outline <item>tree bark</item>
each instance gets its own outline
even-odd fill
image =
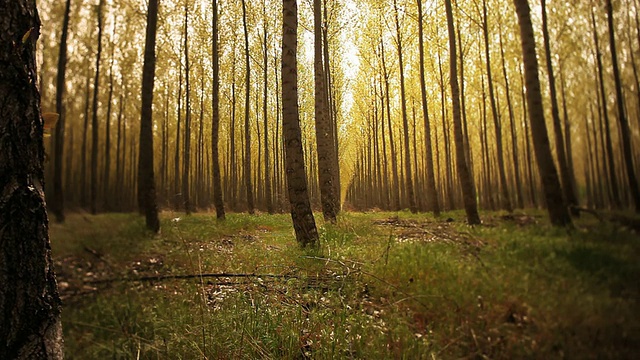
[[[212,94],[212,159],[213,193],[213,200],[216,211],[217,219],[221,220],[225,219],[225,212],[222,191],[219,158],[219,125],[220,121],[219,110],[219,61],[218,38],[218,0],[213,0],[213,6],[212,27],[213,31],[212,40],[212,71],[213,75]]]
[[[182,196],[185,212],[187,215],[191,214],[190,187],[190,171],[191,139],[191,117],[190,94],[190,68],[188,40],[188,19],[189,11],[188,0],[185,0],[185,13],[184,30],[185,34],[184,43],[185,71],[185,124],[183,163],[182,188]]]
[[[547,24],[546,7],[546,0],[541,0],[543,35],[546,63],[547,73],[549,82],[552,112],[553,124],[558,162],[563,192],[566,198],[567,205],[574,207],[578,205],[575,190],[572,183],[566,156],[565,146],[559,112],[559,108],[557,100],[557,94],[550,46],[550,42]]]
[[[263,109],[264,127],[263,131],[264,147],[264,158],[265,176],[264,180],[265,186],[265,191],[264,195],[265,199],[267,212],[270,214],[274,213],[272,190],[272,183],[270,171],[271,171],[269,142],[268,137],[269,132],[268,113],[268,26],[266,10],[266,1],[263,1]]]
[[[98,171],[98,147],[99,135],[98,116],[97,112],[98,106],[99,81],[100,77],[100,63],[102,48],[103,21],[102,14],[104,6],[104,0],[100,0],[97,9],[98,31],[98,48],[96,56],[96,66],[94,82],[92,114],[92,138],[91,165],[90,204],[90,212],[95,215],[97,212],[97,203]]]
[[[438,201],[437,192],[435,184],[435,178],[433,160],[433,155],[431,137],[431,125],[429,117],[428,109],[426,85],[425,79],[424,52],[423,19],[422,0],[417,0],[418,8],[418,28],[419,48],[420,60],[419,58],[420,82],[423,116],[424,116],[426,169],[426,179],[428,208],[433,211],[434,215],[438,216],[440,213],[440,206]]]
[[[488,23],[486,0],[483,0],[483,30],[485,46],[485,52],[487,75],[487,84],[489,91],[489,96],[495,130],[497,158],[500,186],[500,201],[502,209],[511,212],[513,209],[511,202],[509,189],[507,184],[504,161],[502,138],[502,126],[501,121],[496,104],[496,98],[494,94],[494,86],[493,82],[489,44]]]
[[[297,6],[296,0],[283,0],[283,25],[282,48],[282,67],[283,135],[286,147],[285,155],[287,180],[292,220],[298,243],[303,247],[310,246],[317,246],[319,239],[314,217],[310,206],[302,145],[298,102],[297,69]]]
[[[315,116],[318,168],[318,178],[320,190],[322,208],[325,221],[336,223],[336,202],[334,180],[334,145],[329,115],[329,108],[327,102],[326,85],[326,79],[323,58],[322,23],[322,11],[321,0],[313,0],[314,22],[314,70],[315,92]]]
[[[607,106],[607,94],[605,89],[602,59],[602,55],[600,51],[598,33],[595,20],[595,15],[593,9],[591,9],[591,16],[597,67],[601,101],[600,102],[602,118],[605,124],[600,123],[601,127],[604,127],[604,131],[601,131],[601,141],[603,132],[606,140],[605,151],[603,155],[603,165],[609,177],[608,182],[610,189],[609,193],[610,201],[615,209],[621,209],[621,202],[619,190],[617,183],[612,141],[611,136],[609,116]]]
[[[404,156],[406,191],[406,196],[409,202],[409,208],[412,213],[417,213],[417,208],[414,193],[414,186],[412,178],[410,143],[409,134],[409,129],[406,105],[406,97],[404,73],[404,66],[402,48],[402,36],[400,30],[400,24],[398,14],[397,0],[394,0],[394,8],[396,31],[397,39],[396,37],[399,63],[400,86],[401,94],[401,108],[403,124],[404,140]]]
[[[632,199],[635,205],[635,212],[640,214],[640,191],[633,163],[633,154],[630,133],[631,133],[624,106],[624,100],[622,92],[622,85],[617,57],[617,53],[615,41],[614,21],[613,14],[613,9],[611,0],[606,0],[606,7],[608,23],[610,50],[612,58],[612,67],[614,78],[618,121],[620,125],[621,132],[623,159],[625,164],[628,184]]]
[[[251,163],[252,159],[251,152],[251,140],[250,117],[250,96],[251,82],[250,78],[251,74],[250,59],[250,53],[248,35],[246,1],[242,0],[243,21],[245,49],[245,110],[244,118],[245,130],[245,147],[244,172],[247,201],[247,205],[249,214],[254,214],[255,212],[253,189],[251,173]]]
[[[141,106],[140,138],[139,149],[138,174],[138,192],[139,206],[145,215],[147,228],[155,233],[159,233],[160,227],[156,195],[154,171],[153,126],[153,113],[152,109],[156,59],[155,52],[157,23],[158,17],[158,0],[149,0],[147,15],[147,23],[141,94],[142,101]]]
[[[529,5],[527,0],[514,0],[520,28],[527,93],[527,101],[534,149],[542,182],[551,223],[556,226],[571,226],[571,219],[563,200],[562,191],[550,148],[547,130],[545,122],[538,70],[538,63],[536,55],[535,38],[531,18]]]
[[[380,49],[382,64],[382,68],[384,79],[385,91],[384,91],[387,119],[389,138],[389,144],[391,152],[391,161],[393,178],[392,193],[392,210],[397,211],[401,210],[400,195],[400,185],[398,173],[398,168],[395,144],[393,134],[393,128],[391,122],[389,74],[387,69],[384,45],[384,39],[380,37],[381,51]]]
[[[63,359],[62,332],[60,317],[61,303],[58,293],[51,254],[51,247],[48,232],[48,220],[44,196],[44,164],[43,123],[41,114],[36,65],[36,42],[40,34],[40,23],[35,0],[14,0],[0,2],[0,97],[0,190],[0,285],[0,359]]]
[[[465,159],[465,154],[461,116],[459,87],[457,77],[456,41],[451,2],[450,0],[445,0],[449,36],[450,64],[450,80],[453,110],[454,132],[454,137],[456,148],[456,162],[458,174],[462,189],[464,205],[468,223],[474,225],[481,223],[477,208],[475,186],[474,182],[469,171],[467,163]]]

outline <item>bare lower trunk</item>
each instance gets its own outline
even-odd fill
[[[43,121],[40,114],[40,95],[37,88],[35,49],[40,32],[40,23],[36,8],[35,0],[13,0],[0,2],[0,93],[0,188],[0,285],[0,359],[63,359],[62,332],[60,318],[61,304],[57,290],[48,231],[48,219],[45,206],[43,165],[44,159],[43,132]]]

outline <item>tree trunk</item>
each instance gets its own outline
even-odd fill
[[[386,102],[385,100],[389,138],[389,142],[391,153],[391,161],[393,178],[392,193],[392,210],[399,211],[401,207],[400,200],[400,185],[398,173],[398,168],[395,144],[393,138],[393,128],[391,122],[389,79],[389,74],[387,70],[384,45],[384,38],[380,37],[381,50],[382,68],[383,72],[385,89],[384,93]]]
[[[182,90],[183,75],[182,72],[182,60],[180,55],[178,60],[179,64],[179,77],[178,88],[177,111],[177,120],[176,135],[175,146],[174,169],[174,191],[173,195],[174,201],[174,207],[177,211],[181,206],[180,202],[181,196],[181,190],[180,154],[181,124]]]
[[[330,122],[326,91],[326,79],[323,58],[322,23],[322,9],[321,0],[313,0],[314,22],[314,70],[315,92],[315,115],[318,168],[318,177],[323,214],[325,221],[336,223],[336,204],[334,180],[334,149],[333,134]]]
[[[426,180],[428,209],[432,210],[437,217],[440,213],[440,209],[435,182],[432,145],[431,138],[431,125],[428,110],[427,95],[425,78],[424,53],[424,41],[422,0],[417,0],[418,8],[418,27],[419,49],[420,59],[419,57],[420,80],[422,107],[424,119],[426,166]]]
[[[591,9],[591,16],[595,49],[601,100],[601,106],[602,108],[600,112],[603,116],[604,124],[600,123],[604,128],[604,133],[606,141],[605,152],[603,156],[604,167],[608,174],[609,179],[608,183],[610,188],[610,201],[615,209],[621,209],[621,203],[619,189],[617,183],[612,141],[611,137],[610,124],[607,106],[607,94],[605,90],[602,60],[602,56],[600,51],[598,34],[593,9]],[[601,138],[603,132],[601,130]]]
[[[498,169],[500,185],[500,201],[502,209],[511,212],[513,209],[511,202],[509,190],[507,183],[505,170],[502,140],[502,130],[501,121],[496,104],[496,98],[494,94],[494,86],[493,82],[489,44],[488,23],[486,0],[483,0],[483,29],[485,48],[485,55],[487,74],[487,84],[489,91],[489,98],[491,107],[495,130]]]
[[[50,209],[54,214],[57,222],[64,222],[65,217],[64,212],[64,196],[62,180],[65,125],[65,111],[63,103],[65,88],[65,79],[67,59],[67,43],[71,0],[66,0],[62,32],[60,40],[60,45],[58,63],[58,70],[56,86],[56,111],[59,115],[59,119],[55,131],[55,145],[53,161],[54,163],[53,186],[53,194],[52,199],[49,204]]]
[[[248,34],[246,1],[242,0],[243,21],[245,49],[245,114],[244,120],[245,128],[245,148],[244,171],[247,200],[247,205],[249,214],[254,214],[255,212],[253,189],[251,173],[251,163],[252,159],[251,155],[251,140],[250,117],[250,96],[251,82],[250,77],[251,73],[250,60],[250,54]]]
[[[296,0],[283,0],[283,25],[282,48],[282,71],[283,135],[286,146],[285,156],[289,198],[290,202],[292,219],[297,241],[302,246],[317,246],[319,239],[314,217],[311,210],[308,193],[302,144],[298,103],[297,46],[297,5]]]
[[[450,80],[453,110],[454,132],[454,137],[456,148],[456,161],[458,174],[462,189],[464,205],[468,223],[474,225],[481,223],[477,208],[475,188],[475,185],[468,168],[465,158],[465,150],[463,144],[463,135],[458,82],[457,75],[456,41],[452,11],[451,0],[445,0],[449,36],[450,64]]]
[[[85,89],[85,105],[83,115],[84,115],[84,119],[81,150],[81,167],[80,174],[81,182],[80,187],[81,185],[80,193],[81,191],[80,202],[82,207],[86,209],[87,203],[87,171],[86,167],[87,163],[86,159],[87,151],[87,141],[89,121],[90,99],[90,72],[88,69],[86,78]]]
[[[155,52],[157,23],[158,17],[158,0],[149,0],[147,16],[147,24],[142,82],[140,136],[138,170],[138,192],[139,206],[145,215],[147,228],[157,234],[160,229],[156,196],[154,170],[153,127],[153,114],[152,109],[156,59]]]
[[[13,0],[0,3],[0,76],[0,172],[0,285],[0,359],[63,359],[62,332],[60,317],[61,303],[58,293],[51,255],[51,247],[48,232],[48,220],[44,196],[44,164],[43,123],[40,113],[40,95],[37,88],[36,45],[40,32],[40,24],[35,0]]]
[[[414,186],[412,178],[410,143],[409,134],[409,128],[407,116],[405,83],[404,74],[404,66],[402,48],[402,36],[400,30],[400,26],[398,14],[397,0],[394,0],[394,9],[397,40],[397,45],[399,64],[400,85],[401,91],[401,107],[403,124],[404,140],[404,151],[405,179],[407,192],[406,197],[408,198],[410,211],[413,213],[417,213],[417,208],[414,193]]]
[[[218,219],[225,219],[225,214],[224,203],[222,193],[219,157],[219,125],[220,121],[219,110],[219,60],[218,37],[218,0],[213,0],[213,6],[212,27],[213,31],[212,60],[213,85],[212,94],[212,158],[213,192],[213,200],[216,211],[216,215]]]
[[[115,46],[112,42],[111,48],[109,76],[109,88],[107,104],[107,110],[105,118],[106,127],[105,134],[105,146],[104,161],[103,186],[103,203],[104,211],[111,211],[111,202],[109,190],[110,189],[109,182],[110,178],[111,136],[111,126],[110,122],[112,109],[113,89],[113,85],[114,79],[113,75],[114,55]]]
[[[99,137],[98,116],[97,112],[98,106],[99,80],[100,76],[100,61],[102,49],[102,44],[103,22],[102,13],[104,5],[104,0],[100,0],[97,10],[98,26],[98,48],[96,58],[96,66],[94,82],[92,114],[92,139],[91,162],[91,174],[90,197],[90,212],[95,215],[97,212],[97,202],[98,170],[98,143]]]
[[[191,214],[190,187],[190,178],[191,132],[191,116],[190,93],[190,68],[188,40],[188,19],[189,11],[188,0],[185,0],[185,13],[184,30],[185,34],[184,43],[185,71],[185,132],[184,141],[183,164],[182,189],[182,195],[185,212],[187,215]]]
[[[530,9],[527,0],[514,0],[520,28],[527,93],[527,99],[534,149],[542,182],[551,223],[556,226],[571,226],[571,219],[562,197],[562,190],[550,148],[548,135],[544,115],[540,85],[533,27],[531,22]]]
[[[611,0],[606,0],[606,7],[608,23],[610,50],[612,58],[612,67],[616,89],[615,94],[616,94],[617,114],[622,142],[623,159],[625,164],[627,176],[628,185],[635,207],[635,212],[640,214],[640,191],[633,163],[633,154],[630,133],[631,133],[624,107],[624,100],[622,92],[622,85],[618,63],[614,28],[613,9]]]
[[[505,81],[505,98],[506,96],[510,125],[510,129],[512,148],[512,158],[514,170],[514,179],[516,190],[516,200],[518,208],[523,208],[524,206],[522,184],[520,174],[520,169],[518,149],[515,122],[515,116],[514,118],[510,89],[505,60],[503,43],[502,38],[502,28],[500,25],[499,36],[500,50],[503,76]]]
[[[547,26],[546,5],[546,0],[541,0],[542,22],[543,37],[546,60],[547,73],[549,82],[552,111],[553,124],[555,137],[556,150],[563,192],[566,197],[567,205],[574,207],[578,205],[575,190],[572,183],[567,162],[565,147],[559,113],[559,107],[557,101],[557,96],[550,44],[549,34]]]
[[[270,214],[274,213],[273,203],[271,174],[269,144],[268,136],[269,132],[268,115],[268,26],[266,10],[266,1],[263,1],[263,104],[264,132],[263,136],[264,140],[264,156],[265,176],[264,180],[265,186],[265,194],[264,194],[267,212]]]
[[[332,163],[333,176],[334,196],[336,200],[334,204],[335,208],[334,213],[339,213],[341,209],[341,187],[340,172],[339,149],[338,124],[337,123],[338,119],[333,86],[332,75],[330,64],[329,52],[328,29],[329,26],[328,21],[327,0],[323,0],[324,11],[323,28],[323,42],[324,64],[326,81],[326,85],[325,89],[328,113],[331,130],[331,137],[334,149]]]

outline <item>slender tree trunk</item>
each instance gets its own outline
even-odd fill
[[[116,209],[121,212],[122,208],[122,190],[123,184],[122,180],[124,164],[124,160],[121,160],[123,151],[121,149],[125,146],[122,139],[123,129],[123,119],[124,97],[124,93],[127,89],[123,86],[121,89],[121,93],[119,99],[119,107],[117,121],[116,150],[116,180],[114,204]]]
[[[523,127],[524,133],[523,135],[524,141],[527,177],[531,204],[535,207],[537,207],[536,184],[533,173],[533,160],[531,154],[531,146],[530,141],[529,126],[526,97],[525,92],[525,82],[521,67],[518,67],[520,79],[521,87],[520,86],[523,111],[522,113],[523,117]]]
[[[410,211],[416,213],[417,209],[414,192],[414,186],[412,177],[410,143],[409,134],[409,128],[407,116],[406,101],[403,54],[402,49],[402,38],[398,13],[397,0],[394,0],[394,8],[396,31],[397,36],[396,41],[398,53],[401,96],[401,107],[403,123],[404,145],[404,156],[406,192],[407,190],[406,196],[408,199]]]
[[[302,246],[317,246],[319,239],[314,217],[311,210],[308,193],[302,144],[298,103],[297,68],[297,7],[296,0],[283,0],[283,25],[282,48],[282,89],[283,111],[283,134],[286,146],[286,173],[288,181],[288,190],[293,224],[298,243]]]
[[[235,41],[234,44],[232,69],[231,99],[231,113],[230,136],[230,167],[231,181],[230,188],[231,192],[230,201],[230,208],[235,211],[237,208],[239,174],[238,176],[236,143],[235,139],[236,133],[236,105],[237,101],[236,90],[236,68]]]
[[[182,60],[180,55],[178,60],[179,64],[179,77],[178,88],[177,111],[177,120],[176,135],[175,146],[174,169],[174,207],[177,211],[181,206],[181,174],[180,170],[181,130],[182,90],[183,77],[182,70]]]
[[[485,46],[485,55],[487,74],[487,84],[489,91],[489,98],[491,107],[495,130],[497,157],[497,161],[500,185],[500,201],[502,209],[512,212],[513,208],[511,202],[509,190],[507,183],[504,161],[504,153],[502,141],[502,126],[498,111],[496,104],[496,98],[494,94],[494,88],[492,74],[491,61],[489,43],[488,19],[487,12],[486,0],[483,0],[483,30]]]
[[[604,132],[606,143],[606,159],[603,159],[604,163],[604,166],[608,173],[609,179],[608,183],[610,188],[610,200],[614,208],[619,209],[622,207],[617,182],[611,135],[609,118],[607,106],[607,94],[605,91],[602,58],[599,45],[599,41],[595,19],[595,15],[592,8],[591,10],[591,16],[595,49],[601,100],[601,112],[604,122],[604,130],[601,134]]]
[[[65,88],[65,81],[67,57],[67,43],[71,0],[66,0],[62,31],[60,41],[60,45],[58,63],[58,69],[56,87],[56,111],[59,115],[59,119],[55,131],[55,144],[53,161],[54,163],[53,186],[53,193],[52,200],[49,205],[51,210],[54,214],[57,222],[64,222],[65,217],[64,212],[64,194],[62,180],[64,151],[65,117],[65,111],[63,103]]]
[[[564,136],[564,140],[567,162],[568,172],[574,193],[576,197],[576,202],[579,203],[577,196],[578,196],[578,191],[576,179],[575,169],[573,159],[572,145],[571,130],[571,123],[569,119],[567,106],[564,76],[561,68],[560,72],[561,94],[562,98],[563,118]],[[574,215],[579,216],[579,212],[576,211]]]
[[[499,38],[502,67],[503,76],[505,81],[505,98],[506,96],[510,125],[510,129],[512,148],[512,158],[514,170],[514,179],[516,190],[516,200],[518,208],[523,208],[524,206],[522,184],[520,173],[520,169],[518,148],[515,123],[515,117],[514,117],[508,76],[506,67],[502,37],[502,30],[500,26],[499,34]]]
[[[454,131],[454,138],[456,146],[456,158],[457,170],[462,189],[464,205],[468,223],[472,225],[480,224],[480,219],[477,208],[475,189],[474,181],[469,171],[465,157],[465,150],[463,144],[463,136],[458,82],[457,75],[456,41],[451,2],[450,0],[445,0],[449,39],[450,61],[450,79],[453,111]]]
[[[334,211],[337,215],[341,209],[341,188],[339,150],[338,123],[338,119],[334,93],[332,73],[330,63],[329,50],[328,31],[329,25],[328,20],[327,0],[323,0],[324,13],[323,26],[323,42],[324,64],[326,83],[325,92],[329,119],[331,130],[330,134],[334,147],[332,163],[334,194],[335,200],[334,204],[335,208]]]
[[[429,117],[425,77],[424,52],[424,40],[422,0],[417,0],[418,8],[418,28],[419,50],[420,57],[419,62],[421,96],[424,121],[426,165],[426,182],[427,190],[426,194],[429,209],[433,211],[434,215],[438,216],[440,212],[440,205],[438,199],[435,181],[431,135],[431,123]]]
[[[453,184],[451,180],[452,176],[452,160],[451,158],[449,134],[447,126],[446,94],[446,87],[444,81],[444,73],[442,68],[442,64],[440,50],[438,50],[438,59],[439,81],[441,100],[441,118],[443,139],[443,143],[445,154],[445,184],[443,187],[445,191],[446,207],[450,210],[454,209],[453,190]],[[438,171],[440,168],[438,165]]]
[[[381,118],[380,116],[381,124],[381,134],[383,150],[382,149],[383,159],[383,184],[384,188],[383,193],[383,208],[387,210],[391,208],[390,197],[391,193],[390,188],[388,165],[386,140],[385,131],[385,99],[384,92],[382,88],[382,81],[380,81],[380,96],[381,102],[380,106]]]
[[[35,0],[14,0],[0,2],[0,100],[0,201],[0,296],[0,359],[48,359],[57,360],[63,358],[62,330],[60,317],[61,303],[58,293],[51,254],[51,246],[48,234],[48,220],[44,196],[44,156],[43,129],[38,88],[36,62],[36,45],[40,32],[40,23]]]
[[[546,60],[547,73],[549,81],[553,123],[555,138],[556,149],[563,192],[566,198],[567,205],[574,207],[578,205],[576,194],[571,179],[567,162],[565,147],[560,119],[555,82],[555,78],[554,74],[548,29],[547,25],[546,4],[546,0],[541,0],[542,21],[544,45]],[[575,211],[574,215],[579,215]]]
[[[327,103],[326,80],[323,58],[322,23],[322,7],[321,0],[313,0],[314,22],[314,64],[315,98],[315,122],[317,150],[318,177],[323,214],[325,221],[336,223],[336,204],[334,180],[334,170],[331,165],[334,165],[334,149],[333,134],[330,122],[329,108]]]
[[[615,94],[616,94],[617,114],[622,142],[622,152],[627,174],[628,188],[635,206],[635,212],[640,214],[640,191],[633,163],[633,153],[630,135],[630,129],[625,111],[624,102],[624,98],[622,92],[622,83],[620,77],[615,40],[615,28],[613,16],[613,9],[611,0],[606,0],[606,7],[608,23],[610,50],[612,58],[612,67],[616,89]]]
[[[551,223],[556,226],[571,226],[571,219],[563,200],[562,190],[551,152],[542,103],[534,34],[531,18],[529,5],[527,0],[514,0],[520,28],[527,93],[527,100],[535,153],[542,182]]]
[[[81,154],[81,189],[81,193],[80,202],[82,207],[86,208],[88,204],[87,193],[87,171],[86,167],[87,163],[86,159],[87,149],[87,139],[89,123],[90,97],[90,81],[91,79],[88,70],[87,74],[85,86],[85,106],[83,114],[84,116],[84,121],[82,141]]]
[[[110,57],[109,80],[109,88],[107,104],[105,131],[105,148],[104,161],[103,186],[103,203],[104,211],[110,211],[111,209],[110,189],[109,182],[110,178],[111,136],[111,124],[110,122],[111,118],[113,94],[113,83],[114,79],[113,75],[114,53],[115,44],[112,44]]]
[[[149,0],[147,15],[147,23],[142,82],[141,97],[141,112],[138,175],[138,201],[141,209],[145,215],[147,228],[155,233],[159,232],[160,228],[156,196],[154,170],[153,127],[153,114],[152,109],[156,59],[155,53],[157,22],[158,18],[158,0]]]
[[[251,163],[252,159],[251,152],[251,140],[250,117],[250,99],[251,79],[250,54],[248,33],[246,1],[242,0],[243,20],[245,51],[245,86],[246,90],[245,95],[245,112],[244,116],[245,132],[245,147],[244,172],[248,211],[250,215],[255,213],[253,189],[251,174]]]
[[[187,215],[191,214],[190,185],[190,166],[191,144],[191,116],[190,93],[190,66],[188,40],[188,20],[189,10],[188,0],[185,0],[185,12],[184,31],[185,35],[184,42],[185,72],[185,133],[184,140],[183,163],[182,188],[182,195],[185,212]]]
[[[213,42],[212,49],[212,71],[213,75],[212,94],[212,144],[211,142],[212,151],[213,199],[217,218],[222,220],[225,219],[225,212],[221,184],[221,179],[219,159],[219,125],[220,121],[219,112],[219,66],[218,31],[218,0],[213,0],[213,8],[212,25],[213,33],[212,38]]]
[[[102,48],[103,18],[102,13],[104,6],[104,0],[100,0],[97,10],[98,26],[98,48],[96,58],[96,68],[94,81],[92,115],[92,139],[91,162],[90,212],[95,215],[97,212],[97,202],[98,170],[98,145],[99,135],[98,116],[97,112],[98,108],[99,79],[100,77],[100,63]]]
[[[392,210],[397,211],[401,210],[400,197],[400,183],[398,173],[398,168],[395,144],[393,138],[393,128],[391,122],[389,78],[389,74],[387,70],[384,45],[384,41],[381,36],[381,51],[382,67],[384,78],[385,91],[384,92],[388,127],[389,135],[389,142],[391,153],[391,161],[393,178],[392,193]]]
[[[263,110],[264,127],[263,131],[264,143],[264,156],[265,176],[264,180],[265,184],[265,193],[266,209],[269,214],[274,214],[272,187],[269,145],[268,136],[269,123],[268,122],[268,26],[266,10],[266,1],[263,1]]]

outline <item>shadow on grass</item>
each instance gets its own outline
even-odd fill
[[[612,255],[608,250],[598,247],[593,247],[581,245],[572,248],[558,251],[557,255],[564,259],[577,270],[591,276],[597,281],[606,284],[613,296],[630,297],[640,293],[640,286],[637,281],[640,276],[640,266],[629,259],[625,259]]]

